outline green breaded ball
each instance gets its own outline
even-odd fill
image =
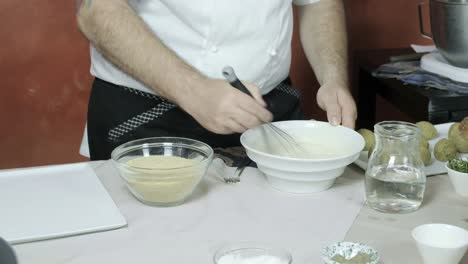
[[[424,139],[429,140],[436,138],[438,135],[437,131],[433,124],[429,123],[431,122],[423,121],[421,121],[416,123],[416,124],[421,130],[421,134]]]
[[[368,151],[373,149],[375,145],[375,138],[374,134],[371,130],[365,129],[359,129],[357,132],[364,138],[365,142],[365,144],[364,151]]]
[[[457,123],[452,124],[449,129],[448,138],[451,140],[453,140],[453,136],[454,137],[457,132],[458,134],[459,128],[460,123],[456,122]]]
[[[431,157],[431,152],[428,148],[419,146],[421,147],[418,149],[420,150],[421,158],[425,166],[426,166],[430,165],[432,156]]]
[[[455,131],[453,134],[452,140],[458,152],[464,153],[468,153],[468,140],[464,138],[459,130],[460,129],[454,129]]]
[[[457,149],[455,145],[451,140],[447,139],[443,139],[439,140],[436,144],[434,148],[434,154],[435,158],[439,161],[445,162],[456,157],[458,153],[457,154]]]

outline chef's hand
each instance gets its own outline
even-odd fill
[[[253,98],[231,86],[226,80],[204,79],[194,87],[193,92],[185,102],[181,104],[181,107],[194,117],[203,127],[212,132],[219,134],[223,134],[242,133],[248,129],[267,122],[271,122],[273,116],[266,108],[266,104],[258,87],[245,81],[244,84],[253,96]]]
[[[351,94],[345,85],[338,83],[328,82],[321,86],[318,91],[317,96],[317,102],[321,109],[326,110],[328,121],[333,125],[337,125],[341,124],[344,126],[354,129],[355,123],[357,116],[357,112],[355,103],[353,98]]]

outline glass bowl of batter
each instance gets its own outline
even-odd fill
[[[153,137],[131,141],[121,145],[113,150],[111,157],[119,171],[120,175],[124,180],[128,188],[137,199],[146,204],[153,206],[173,206],[181,204],[191,195],[206,173],[209,166],[213,158],[213,149],[208,145],[202,142],[186,138],[172,137]]]

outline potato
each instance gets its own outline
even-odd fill
[[[369,160],[372,153],[374,150],[374,148],[373,148],[369,150],[368,153],[368,158]]]
[[[421,121],[416,123],[416,124],[421,130],[421,134],[424,139],[429,140],[436,138],[438,135],[437,131],[433,124],[429,123],[431,122],[423,121]]]
[[[394,154],[394,153],[383,152],[382,154],[381,152],[380,158],[379,160],[380,164],[388,164],[390,160]]]
[[[460,124],[461,123],[455,122],[457,123],[454,123],[450,126],[448,134],[449,136],[447,137],[451,140],[453,140],[453,138],[455,134],[458,130],[458,128]]]
[[[425,166],[426,166],[430,165],[432,157],[431,152],[428,148],[422,147],[420,147],[419,150],[420,150],[421,158]]]
[[[468,140],[468,117],[465,117],[460,124],[459,129],[460,132],[462,136],[465,140]]]
[[[357,132],[364,138],[365,142],[365,144],[364,151],[368,151],[373,149],[375,145],[375,136],[373,132],[367,129],[359,129]]]
[[[429,149],[430,145],[429,147],[429,143],[426,139],[422,138],[420,140],[420,147],[422,147],[428,149]]]
[[[458,131],[453,135],[452,140],[458,152],[464,153],[468,153],[468,139],[465,139],[462,135],[462,134],[459,130],[455,130]]]
[[[436,144],[434,148],[434,154],[435,158],[439,161],[445,162],[456,157],[458,153],[457,154],[457,149],[455,145],[451,140],[447,139],[443,139],[439,140]]]

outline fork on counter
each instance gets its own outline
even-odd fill
[[[246,155],[236,169],[234,173],[234,176],[223,176],[223,178],[226,183],[236,183],[240,182],[240,177],[244,170],[252,161]]]

